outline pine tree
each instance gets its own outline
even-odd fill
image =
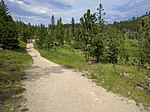
[[[95,13],[93,14],[92,15],[89,8],[82,18],[80,18],[80,22],[82,27],[81,28],[81,39],[82,43],[81,44],[82,48],[81,48],[85,56],[85,60],[88,62],[90,57],[92,56],[93,57],[97,56],[97,54],[95,54],[94,50],[95,46],[93,45],[96,45],[95,41],[93,41],[93,39],[98,32],[97,33],[96,19],[96,15]]]
[[[64,29],[62,22],[62,21],[61,17],[58,21],[57,19],[57,24],[56,28],[57,26],[56,31],[56,36],[58,43],[58,45],[62,47],[63,45],[64,47],[64,32],[65,34]]]
[[[98,34],[94,36],[92,40],[93,53],[93,57],[95,57],[97,62],[103,61],[104,48],[104,44],[103,35],[99,34]],[[98,31],[98,28],[97,29]]]
[[[37,38],[37,41],[36,39],[38,47],[41,49],[43,49],[47,47],[47,45],[45,41],[46,41],[46,37],[48,34],[47,30],[44,25],[41,24],[39,27]]]
[[[98,24],[100,28],[100,33],[102,30],[102,28],[104,24],[105,20],[104,16],[106,13],[105,14],[103,6],[100,2],[98,9],[97,7],[98,12],[97,17],[98,15],[97,21],[98,19]]]
[[[71,25],[71,37],[72,41],[71,39],[71,45],[73,45],[75,49],[77,46],[76,40],[77,41],[76,35],[75,32],[76,34],[75,29],[75,20],[72,16]]]
[[[55,29],[55,19],[53,14],[51,18],[51,24],[50,22],[48,34],[46,37],[46,41],[47,47],[48,49],[52,49],[54,47],[55,35],[55,31],[54,33]]]
[[[55,29],[55,20],[54,15],[52,15],[51,20],[51,22],[49,26],[50,32],[53,36],[53,34]]]
[[[110,35],[110,37],[108,47],[107,57],[107,61],[110,63],[115,64],[118,62],[118,46],[116,38],[115,40],[115,35]]]
[[[11,49],[18,48],[19,44],[18,38],[18,34],[15,23],[10,15],[7,7],[3,0],[1,0],[0,5],[0,47],[4,49]]]
[[[139,55],[138,59],[139,59],[138,67],[141,68],[139,67],[144,67],[144,66],[147,62],[149,65],[150,61],[150,32],[149,34],[150,30],[150,20],[149,18],[150,16],[142,18],[141,23],[141,28],[139,30],[140,35],[138,40],[139,46]]]
[[[74,39],[75,35],[75,20],[76,19],[72,18],[71,25],[71,31],[73,39]]]
[[[104,39],[103,41],[104,38],[103,39],[104,36],[104,31],[103,33],[104,28],[104,24],[105,20],[104,16],[106,13],[105,14],[103,6],[100,2],[98,9],[97,7],[98,12],[96,22],[97,20],[98,24],[99,28],[98,27],[97,30],[99,29],[99,32],[94,38],[94,44],[93,42],[94,50],[94,54],[96,58],[97,62],[99,62],[103,60],[104,48],[104,44],[103,46],[104,42]]]

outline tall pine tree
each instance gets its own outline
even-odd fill
[[[4,49],[13,49],[18,47],[19,45],[18,36],[18,32],[17,32],[15,23],[10,15],[10,14],[6,5],[4,1],[2,0],[0,2],[0,47]]]

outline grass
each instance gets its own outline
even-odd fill
[[[15,111],[20,105],[23,99],[22,98],[20,94],[21,93],[25,90],[22,85],[21,80],[24,78],[25,74],[23,71],[27,68],[32,61],[30,56],[27,53],[25,49],[25,43],[21,43],[20,46],[20,48],[15,50],[4,50],[0,51],[0,112],[8,112]]]
[[[67,48],[67,49],[60,48],[56,50],[44,50],[38,49],[38,50],[41,54],[41,55],[49,60],[50,60],[61,65],[62,65],[67,68],[74,68],[80,70],[84,70],[82,69],[86,70],[90,70],[87,68],[88,64],[86,64],[86,63],[81,52],[79,51],[75,51],[77,52],[71,51],[71,50]]]
[[[91,74],[89,75],[84,74],[94,80],[97,84],[98,85],[103,87],[107,89],[107,90],[117,94],[120,94],[120,96],[128,97],[128,98],[133,100],[137,102],[137,104],[143,103],[144,107],[149,107],[150,105],[150,95],[147,90],[147,89],[139,87],[138,85],[146,76],[150,76],[150,74],[148,71],[144,70],[137,71],[137,67],[133,66],[117,65],[107,64],[103,64],[89,65],[86,63],[85,62],[84,58],[81,52],[77,50],[73,52],[70,50],[66,48],[59,48],[55,50],[44,50],[38,49],[43,57],[47,58],[47,59],[59,64],[60,64],[66,67],[71,68],[77,69],[82,71],[83,70],[90,71]]]

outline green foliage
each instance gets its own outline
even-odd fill
[[[145,62],[149,64],[150,64],[150,34],[144,41],[145,45],[144,50],[145,56],[144,59],[145,57]]]
[[[118,61],[117,54],[118,56],[118,50],[116,42],[114,39],[114,37],[110,37],[108,48],[108,52],[107,57],[108,62],[111,63],[116,64]]]
[[[138,56],[139,60],[138,66],[144,67],[145,64],[150,64],[150,32],[149,34],[150,30],[150,18],[149,18],[150,16],[150,15],[141,19],[141,26],[139,30],[139,35],[140,35],[138,40],[139,50]]]
[[[44,25],[41,24],[38,30],[37,35],[36,42],[39,48],[43,49],[46,48],[47,44],[45,43],[48,43],[49,39],[47,39],[46,36],[49,38],[49,36],[47,36],[48,34],[47,30]]]
[[[96,20],[96,15],[95,13],[93,14],[92,15],[89,9],[87,11],[81,19],[80,17],[80,22],[82,27],[81,28],[81,46],[82,46],[81,48],[85,56],[86,61],[89,61],[90,56],[96,57],[98,60],[96,61],[100,61],[99,58],[99,54],[101,53],[97,53],[94,51],[98,50],[96,51],[100,51],[99,48],[100,50],[102,45],[99,45],[101,42],[98,44],[98,41],[101,39],[95,39],[99,36],[95,36],[98,35],[98,26],[96,24],[97,18]]]
[[[15,22],[17,29],[19,37],[20,40],[24,42],[27,42],[27,39],[35,39],[35,37],[37,34],[37,32],[36,32],[38,28],[36,27],[38,26],[34,26],[29,23],[30,24],[25,24],[25,23],[21,21],[16,21],[18,22]]]
[[[40,31],[40,30],[42,26],[38,26],[37,29],[38,35],[41,31],[43,34],[43,36],[37,36],[37,40],[41,43],[37,43],[37,44],[42,47],[38,47],[44,49],[42,48],[50,49],[58,47],[68,46],[72,49],[81,49],[83,52],[86,62],[88,62],[92,60],[96,60],[97,62],[106,63],[120,64],[131,65],[138,65],[138,61],[143,67],[144,65],[149,66],[149,33],[149,16],[148,14],[145,16],[137,18],[134,17],[128,21],[114,22],[114,24],[110,24],[106,25],[104,24],[106,19],[104,17],[105,14],[104,9],[102,4],[99,4],[98,11],[98,13],[91,14],[90,9],[80,18],[80,24],[75,23],[75,19],[73,18],[72,17],[71,24],[64,24],[62,23],[62,19],[57,20],[57,24],[55,26],[55,19],[53,15],[52,14],[51,23],[47,32],[46,30]],[[143,23],[144,23],[143,29],[139,24],[140,23],[142,18],[145,18]],[[144,39],[141,38],[142,35],[144,35]]]
[[[61,17],[58,21],[57,19],[57,24],[55,32],[56,34],[56,38],[58,42],[59,47],[60,46],[64,46],[64,32],[65,34],[62,22],[62,21]]]
[[[92,47],[91,45],[92,49],[92,54],[91,55],[96,58],[97,63],[98,62],[102,61],[101,62],[103,61],[104,50],[104,46],[103,35],[102,34],[99,34],[95,35],[92,39]]]
[[[55,25],[55,20],[54,15],[52,15],[51,22],[51,28],[52,32],[53,32]]]
[[[99,25],[101,30],[103,30],[102,27],[104,24],[105,20],[104,16],[106,13],[105,14],[103,6],[100,2],[98,9],[97,7],[98,12],[98,16],[97,21],[98,19],[98,25]]]
[[[119,46],[119,31],[118,33],[115,29],[111,28],[112,29],[108,29],[110,30],[108,34],[107,35],[107,39],[106,54],[106,59],[108,63],[116,64],[118,61]]]
[[[104,17],[105,13],[103,13],[104,10],[102,4],[100,4],[98,10],[99,10],[98,17],[97,19],[96,14],[97,13],[91,14],[89,9],[88,11],[87,9],[87,11],[84,15],[80,20],[81,26],[82,26],[81,31],[81,43],[82,47],[81,48],[85,55],[86,62],[87,61],[89,61],[91,57],[98,62],[104,62],[104,50],[105,52],[104,40],[107,40],[104,37],[104,21],[105,21]],[[97,23],[98,21],[98,25]]]
[[[71,31],[73,39],[74,39],[75,35],[75,20],[76,19],[72,18],[71,25]]]
[[[52,15],[51,20],[51,24],[49,26],[49,30],[51,31],[49,31],[52,36],[54,36],[55,24],[55,20],[54,15]]]
[[[6,5],[3,0],[1,0],[0,3],[0,48],[7,49],[13,49],[18,47],[19,45],[18,36],[18,32],[17,32],[15,23],[12,18],[9,14],[8,9]]]
[[[55,47],[55,43],[57,43],[56,40],[57,42],[55,32],[56,27],[55,24],[55,20],[54,15],[52,15],[51,20],[51,24],[49,25],[49,29],[48,34],[46,38],[47,44],[48,49],[53,49],[51,48]]]
[[[149,69],[150,55],[149,57],[150,52],[149,48],[150,50],[149,42],[150,30],[150,14],[146,14],[146,15],[137,18],[133,17],[133,18],[127,21],[115,22],[111,25],[107,25],[110,27],[111,26],[115,28],[116,29],[122,33],[117,33],[117,35],[116,36],[121,34],[123,36],[120,38],[118,38],[120,42],[119,52],[118,56],[119,64],[135,65],[139,67],[137,68],[141,68],[145,67]]]

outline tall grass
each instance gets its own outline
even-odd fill
[[[22,98],[20,95],[20,93],[21,93],[25,90],[22,86],[21,81],[24,77],[25,76],[24,69],[30,65],[32,61],[30,56],[27,53],[25,49],[25,44],[21,42],[20,49],[12,50],[4,50],[0,51],[0,112],[8,112],[15,111],[20,105]]]
[[[146,90],[139,87],[138,88],[138,84],[147,76],[150,76],[150,74],[148,71],[144,70],[139,71],[138,72],[137,67],[133,66],[117,65],[107,64],[101,64],[89,65],[86,63],[82,54],[81,51],[77,50],[76,50],[73,52],[70,50],[66,48],[59,48],[55,50],[44,50],[38,49],[43,57],[47,58],[49,60],[62,65],[72,68],[80,70],[85,70],[90,71],[90,75],[86,75],[90,78],[94,79],[97,84],[105,88],[109,91],[116,93],[134,100],[138,103],[137,104],[141,103],[146,107],[150,106],[150,96]]]

